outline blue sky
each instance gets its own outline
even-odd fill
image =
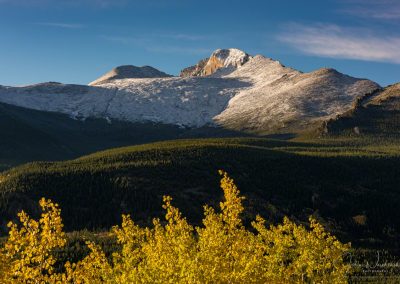
[[[306,72],[323,67],[333,67],[344,73],[357,77],[368,78],[385,85],[400,81],[400,0],[356,0],[294,1],[228,0],[222,1],[194,0],[0,0],[0,85],[21,85],[47,81],[86,84],[115,66],[127,64],[153,66],[165,72],[173,74],[207,56],[215,49],[235,47],[252,54],[260,54],[279,60],[284,64]]]

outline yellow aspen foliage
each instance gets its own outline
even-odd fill
[[[12,277],[10,273],[11,271],[10,263],[9,260],[4,253],[0,250],[0,283],[2,283],[7,284],[12,283]]]
[[[350,244],[343,244],[327,232],[315,219],[311,218],[309,228],[296,224],[285,217],[282,224],[267,226],[265,220],[259,216],[251,223],[254,229],[250,230],[243,225],[241,215],[244,210],[242,197],[233,180],[224,172],[220,171],[221,177],[221,188],[224,194],[224,199],[217,210],[208,206],[204,207],[203,225],[195,228],[187,222],[178,209],[172,205],[172,198],[164,195],[165,220],[154,219],[152,228],[143,228],[135,224],[129,215],[122,215],[122,225],[113,227],[110,233],[117,241],[121,248],[108,258],[99,246],[91,242],[86,242],[91,252],[84,259],[76,263],[65,263],[65,272],[55,273],[54,266],[56,260],[53,256],[52,251],[65,245],[65,235],[62,231],[62,225],[59,207],[48,200],[43,199],[39,202],[43,210],[42,218],[37,222],[31,219],[23,212],[19,213],[21,228],[11,222],[9,237],[1,252],[7,261],[0,265],[1,284],[11,280],[22,283],[346,283],[351,267],[342,260],[350,248]]]
[[[105,283],[108,279],[112,279],[111,274],[112,270],[110,265],[104,253],[100,247],[95,244],[91,242],[86,242],[90,250],[90,254],[81,261],[76,264],[75,263],[71,264],[68,261],[65,266],[67,272],[62,277],[63,281],[65,282],[81,284],[82,283]]]
[[[285,217],[282,224],[268,228],[265,227],[265,220],[258,216],[252,226],[258,231],[257,251],[264,257],[259,258],[260,262],[260,267],[263,267],[263,278],[270,282],[285,283],[346,283],[347,276],[350,272],[350,265],[344,262],[343,257],[350,249],[350,244],[342,244],[333,236],[326,232],[320,224],[310,216],[310,231],[302,226],[297,225]]]
[[[224,201],[220,203],[220,213],[216,213],[212,207],[205,206],[205,216],[203,220],[204,228],[197,228],[198,240],[198,254],[201,283],[259,283],[260,279],[257,276],[257,257],[254,250],[255,241],[254,234],[245,229],[240,216],[244,209],[242,203],[243,197],[239,196],[239,191],[231,178],[224,172],[220,171],[222,176],[221,183],[221,187],[224,193]]]
[[[65,234],[62,229],[63,226],[58,205],[53,203],[49,200],[42,198],[39,203],[43,212],[39,221],[33,220],[23,211],[18,214],[20,226],[12,222],[8,223],[9,231],[9,235],[2,252],[9,263],[7,274],[13,282],[33,283],[38,283],[54,281],[58,276],[54,271],[55,258],[52,254],[53,249],[65,246],[66,241]]]
[[[163,208],[167,211],[165,216],[166,224],[162,225],[159,219],[153,219],[153,229],[147,228],[143,229],[134,224],[129,216],[123,216],[123,220],[121,228],[117,226],[112,229],[112,233],[116,235],[118,242],[123,245],[121,252],[114,253],[113,257],[114,271],[114,276],[117,282],[122,283],[189,283],[192,278],[194,281],[194,276],[190,274],[194,269],[192,259],[195,257],[196,251],[195,247],[196,243],[193,227],[182,217],[178,209],[172,206],[170,197],[165,196]]]

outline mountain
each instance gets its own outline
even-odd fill
[[[125,66],[120,66],[113,69],[104,75],[89,84],[89,85],[93,86],[104,83],[107,83],[117,79],[143,78],[159,78],[172,77],[172,76],[156,69],[150,66],[146,66],[138,67],[131,65],[123,65]]]
[[[289,132],[296,133],[315,127],[318,122],[326,120],[338,114],[346,111],[351,107],[351,103],[358,97],[376,90],[379,86],[372,81],[353,78],[340,73],[333,69],[321,69],[308,73],[302,73],[294,69],[283,66],[277,61],[261,56],[257,56],[225,77],[232,78],[246,78],[251,86],[242,90],[233,98],[229,102],[227,108],[213,119],[219,124],[231,129],[260,134]]]
[[[111,121],[148,122],[175,125],[192,128],[211,126],[224,128],[229,130],[262,135],[274,133],[298,133],[312,129],[321,123],[349,110],[356,99],[379,88],[378,84],[368,80],[353,78],[331,69],[322,69],[309,73],[303,73],[284,66],[277,61],[258,55],[253,57],[242,51],[235,49],[220,50],[216,51],[206,60],[190,72],[184,72],[183,77],[166,77],[158,72],[147,72],[145,68],[129,67],[126,76],[123,70],[113,72],[97,80],[89,86],[69,85],[54,83],[47,83],[23,87],[0,87],[0,102],[37,110],[64,113],[75,119],[102,118]]]
[[[240,50],[231,48],[232,49],[218,49],[212,53],[210,57],[200,60],[196,65],[183,69],[180,74],[181,77],[198,76],[207,76],[215,73],[218,69],[223,68],[227,68],[231,67],[236,68],[244,64],[249,61],[252,57],[248,54]]]
[[[398,83],[376,91],[369,95],[362,97],[356,101],[352,109],[345,113],[341,114],[334,118],[325,122],[322,129],[325,134],[358,136],[363,135],[372,136],[395,137],[399,137],[400,121],[400,83]]]

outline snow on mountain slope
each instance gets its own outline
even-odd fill
[[[0,100],[1,102],[31,109],[56,112],[68,114],[72,117],[76,118],[95,117],[107,117],[107,112],[108,102],[112,99],[116,91],[115,89],[108,89],[79,85],[71,85],[49,82],[23,87],[6,87],[0,88]]]
[[[131,65],[123,65],[125,66],[120,66],[113,69],[104,75],[89,84],[93,86],[99,84],[111,82],[113,80],[118,79],[141,78],[153,78],[172,77],[171,75],[167,74],[156,69],[150,66],[146,66],[138,67]]]
[[[371,81],[357,79],[340,73],[332,69],[322,69],[309,73],[302,73],[293,69],[282,66],[279,62],[258,55],[240,68],[224,78],[242,78],[250,83],[252,87],[241,91],[230,101],[227,107],[222,113],[214,118],[217,123],[229,128],[259,133],[301,131],[311,126],[316,122],[328,119],[348,110],[351,106],[356,97],[369,93],[377,89],[379,85]]]
[[[125,120],[134,121],[145,121],[147,120],[165,123],[199,127],[213,122],[213,117],[222,112],[230,99],[236,95],[240,89],[250,85],[235,78],[204,78],[200,77],[186,78],[173,77],[175,78],[137,79],[116,80],[110,83],[100,85],[102,88],[111,89],[118,89],[113,98],[110,102],[107,111],[109,117]]]
[[[0,101],[28,108],[66,113],[76,118],[95,117],[132,121],[150,121],[194,127],[200,127],[207,124],[217,124],[230,129],[248,131],[262,134],[276,132],[296,132],[307,128],[317,122],[332,117],[349,109],[355,98],[371,92],[380,87],[372,81],[356,79],[339,73],[332,69],[322,69],[309,73],[303,73],[283,66],[278,62],[262,56],[252,57],[241,51],[232,50],[218,50],[212,54],[213,60],[205,62],[202,70],[208,70],[209,76],[122,79],[114,78],[92,86],[67,85],[56,83],[47,83],[19,88],[7,87],[0,88]]]
[[[149,121],[197,127],[213,122],[212,118],[223,111],[230,99],[242,88],[249,85],[234,78],[183,78],[175,77],[173,78],[129,79],[117,80],[94,87],[90,86],[69,85],[49,83],[19,88],[9,87],[0,90],[0,101],[6,103],[33,109],[65,113],[75,118],[96,117],[132,121]]]

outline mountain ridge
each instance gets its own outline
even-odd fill
[[[129,70],[115,69],[86,86],[50,83],[21,87],[0,88],[0,102],[38,110],[64,113],[75,119],[103,118],[109,121],[116,120],[135,122],[149,122],[169,124],[194,128],[206,126],[218,126],[231,130],[263,135],[277,133],[298,133],[313,128],[316,124],[346,112],[357,98],[380,88],[378,84],[369,80],[354,78],[340,73],[334,69],[324,68],[312,72],[306,73],[284,66],[278,61],[260,55],[252,56],[238,49],[218,49],[206,60],[201,61],[202,65],[191,69],[195,74],[179,77],[174,77],[150,67],[128,67]]]
[[[390,85],[377,91],[362,97],[357,100],[349,111],[327,121],[322,125],[321,129],[322,135],[348,135],[352,136],[369,135],[384,137],[398,137],[398,130],[400,127],[400,83]]]
[[[143,66],[139,67],[132,65],[123,65],[114,68],[99,78],[89,84],[89,86],[94,86],[112,81],[113,80],[119,79],[142,78],[155,78],[172,77],[172,75],[167,74],[153,67],[149,66]]]

